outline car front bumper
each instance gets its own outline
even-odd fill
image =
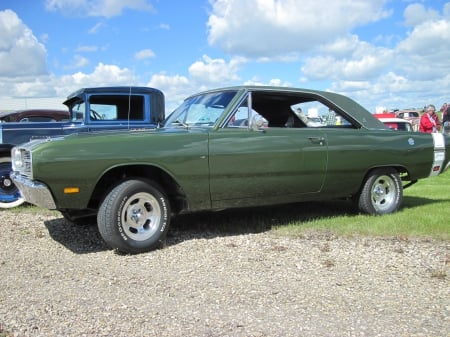
[[[13,171],[10,175],[10,177],[19,190],[22,196],[25,200],[27,202],[43,208],[52,209],[56,209],[56,205],[54,201],[53,197],[48,187],[44,184],[40,182],[28,179]]]

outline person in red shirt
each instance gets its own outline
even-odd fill
[[[436,114],[436,110],[435,106],[431,104],[427,106],[425,111],[420,120],[419,128],[419,132],[430,133],[434,132],[438,132],[440,129],[440,124],[441,124],[437,115]]]

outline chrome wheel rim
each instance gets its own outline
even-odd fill
[[[135,241],[143,241],[152,237],[158,229],[161,221],[161,209],[158,201],[152,194],[141,192],[134,195],[127,200],[123,208],[121,220],[124,234]]]
[[[379,211],[385,211],[389,209],[392,205],[396,197],[396,188],[394,180],[390,176],[386,175],[383,175],[378,177],[372,186],[371,194],[371,198],[372,204],[375,209]]]

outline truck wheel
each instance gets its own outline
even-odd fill
[[[398,210],[402,202],[403,196],[403,189],[399,175],[397,171],[393,169],[376,169],[369,174],[360,193],[358,203],[359,208],[362,212],[375,215],[379,215],[392,213]]]
[[[21,196],[20,192],[14,184],[10,177],[10,173],[12,169],[11,162],[11,158],[7,157],[2,157],[0,160],[0,208],[11,208],[16,207],[24,203],[24,199]]]
[[[130,253],[132,254],[144,252],[160,247],[168,231],[170,220],[170,205],[167,197],[156,184],[139,180],[127,180],[116,187],[106,196],[101,205],[97,217],[97,221],[99,232],[107,244],[112,248],[124,253]]]

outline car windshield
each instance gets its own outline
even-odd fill
[[[164,123],[165,127],[181,126],[185,127],[198,126],[212,126],[217,122],[219,118],[235,96],[238,91],[234,90],[232,91],[212,92],[194,96],[187,99],[176,109],[170,114]]]

